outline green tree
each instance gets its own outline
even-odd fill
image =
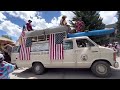
[[[11,40],[13,39],[8,35],[2,35],[2,37],[4,37]]]
[[[100,14],[96,11],[74,11],[72,12],[76,15],[75,16],[72,21],[70,21],[71,24],[74,28],[75,26],[74,21],[75,21],[80,17],[82,18],[82,22],[83,20],[85,24],[85,30],[89,31],[103,29],[105,28],[105,24],[103,24],[102,20],[103,20],[100,16]],[[92,37],[89,37],[96,42],[96,43],[101,44],[101,42],[105,42],[106,41],[106,37],[102,36],[96,36]]]

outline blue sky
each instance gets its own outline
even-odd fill
[[[59,17],[60,16],[60,12],[58,11],[42,11],[42,18],[43,18],[48,22],[50,23],[52,18],[55,17]]]
[[[51,27],[58,26],[61,18],[64,14],[65,15],[67,16],[67,20],[68,24],[70,19],[71,20],[75,15],[70,11],[0,11],[0,36],[3,35],[7,34],[7,35],[11,36],[14,41],[16,41],[20,35],[20,34],[22,30],[22,26],[26,23],[28,19],[31,19],[33,22],[32,21],[33,29],[38,30]],[[103,23],[107,24],[111,24],[116,22],[117,20],[117,18],[115,16],[117,12],[118,11],[100,11],[100,15],[103,19]]]

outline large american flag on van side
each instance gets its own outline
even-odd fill
[[[52,33],[54,34],[50,34],[49,43],[49,52],[50,60],[57,60],[64,59],[64,55],[63,46],[63,42],[64,34],[62,33]]]
[[[26,46],[26,41],[25,34],[24,30],[23,30],[20,37],[20,50],[19,54],[20,60],[30,60],[30,56],[31,46],[27,47]]]

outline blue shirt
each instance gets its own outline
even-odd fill
[[[1,63],[0,66],[0,79],[10,79],[9,74],[14,71],[14,68],[15,66],[9,63]]]

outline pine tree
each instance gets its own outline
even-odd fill
[[[96,11],[74,11],[72,12],[76,15],[75,16],[72,21],[70,21],[72,26],[75,27],[74,21],[75,21],[80,17],[82,18],[82,22],[83,20],[85,24],[85,30],[89,31],[103,29],[105,28],[105,24],[103,24],[102,20],[103,20],[100,16],[100,14]],[[106,39],[108,39],[104,36],[95,36],[93,37],[89,37],[96,42],[96,43],[101,44],[101,42],[106,43]]]

